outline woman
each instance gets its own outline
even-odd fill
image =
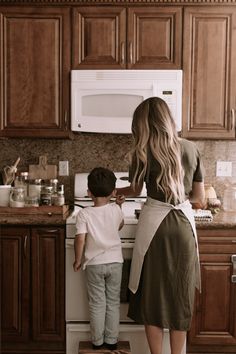
[[[161,354],[162,349],[163,329],[168,328],[170,332],[170,340],[171,354],[181,354],[186,336],[186,332],[190,327],[193,310],[195,287],[200,287],[200,279],[198,251],[195,225],[191,202],[203,208],[205,199],[203,177],[203,171],[198,150],[192,142],[178,138],[175,124],[167,104],[161,98],[153,97],[145,100],[137,107],[133,115],[132,130],[134,141],[130,171],[130,185],[126,187],[117,189],[117,194],[123,194],[127,196],[134,196],[139,195],[145,182],[148,197],[139,218],[131,268],[129,286],[131,294],[128,316],[135,321],[144,325],[149,346],[152,354]]]

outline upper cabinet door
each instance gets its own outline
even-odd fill
[[[1,46],[0,51],[1,87],[0,103],[1,111],[1,123],[0,136],[58,137],[68,135],[67,117],[69,113],[69,81],[70,59],[70,35],[69,30],[70,10],[65,8],[39,7],[23,7],[0,8],[0,30]]]
[[[103,6],[101,7],[79,7],[73,9],[73,69],[86,68],[99,69],[162,69],[181,68],[182,38],[182,7],[164,7],[154,6],[132,7],[128,8],[120,7]]]
[[[176,69],[181,68],[182,60],[182,7],[174,7],[144,6],[142,7],[130,7],[128,10],[128,26],[127,55],[127,62],[128,68],[141,69]]]
[[[200,6],[198,7],[186,7],[184,15],[184,52],[183,50],[184,61],[183,65],[184,69],[183,115],[183,135],[188,138],[221,138],[219,139],[235,138],[235,120],[236,98],[236,7],[206,7]]]
[[[73,54],[72,63],[73,69],[82,68],[100,69],[107,68],[125,68],[126,64],[126,52],[125,48],[126,44],[126,9],[122,7],[116,7],[104,6],[102,7],[79,7],[73,9]]]

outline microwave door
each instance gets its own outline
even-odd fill
[[[79,92],[72,103],[72,114],[73,118],[72,121],[73,125],[72,130],[76,130],[86,132],[111,133],[126,133],[131,134],[131,126],[133,114],[135,109],[143,100],[152,95],[152,90],[150,89],[142,89],[138,90],[132,89],[114,90],[110,89],[106,90],[97,90],[94,92]]]

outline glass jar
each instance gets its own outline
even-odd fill
[[[25,205],[25,189],[20,187],[13,187],[10,193],[10,207],[24,207]]]
[[[49,186],[45,185],[43,187],[42,185],[40,196],[40,201],[41,205],[46,205],[51,206],[52,204],[52,200],[53,186]]]
[[[41,191],[41,179],[33,179],[35,180],[31,180],[29,181],[28,192],[28,196],[31,197],[37,197],[39,201],[40,197]]]
[[[58,188],[58,179],[50,179],[50,184],[53,188],[53,193],[56,193]]]
[[[52,204],[56,206],[63,206],[65,204],[64,189],[64,185],[60,185],[57,192],[54,192],[52,196]]]
[[[29,196],[25,198],[25,207],[39,207],[39,198],[34,196]]]

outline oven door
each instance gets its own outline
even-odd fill
[[[66,322],[88,322],[89,320],[88,303],[84,271],[74,272],[73,268],[74,256],[74,239],[66,239],[66,298]],[[121,292],[120,320],[122,322],[134,322],[127,317],[128,305],[129,294],[128,287],[128,282],[130,266],[131,261],[134,242],[133,240],[131,241],[125,240],[122,244],[122,250],[124,259]]]

